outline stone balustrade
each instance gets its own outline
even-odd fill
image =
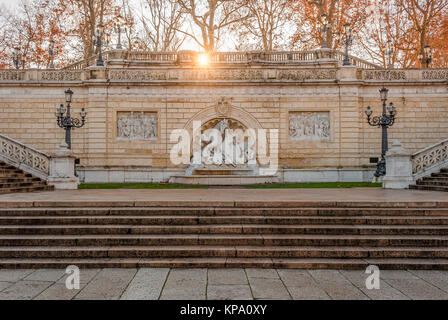
[[[431,173],[439,171],[442,167],[448,165],[448,138],[434,145],[428,147],[422,150],[415,153],[411,155],[412,169],[412,174],[418,178]]]
[[[0,134],[0,159],[18,167],[41,178],[47,178],[50,172],[50,157],[44,153],[34,149],[6,136]]]

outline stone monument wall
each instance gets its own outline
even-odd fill
[[[368,126],[364,111],[368,105],[372,106],[375,116],[381,113],[381,103],[378,90],[384,85],[389,89],[389,101],[393,102],[397,110],[397,121],[389,131],[389,142],[399,140],[407,150],[414,152],[448,137],[448,72],[444,70],[364,70],[354,67],[344,67],[331,63],[314,67],[249,66],[218,67],[206,69],[193,69],[180,66],[169,67],[88,69],[73,71],[0,71],[0,133],[47,153],[55,151],[64,138],[64,131],[56,126],[55,108],[64,101],[64,90],[71,88],[74,92],[71,115],[79,118],[79,111],[84,107],[88,113],[86,126],[72,133],[73,151],[80,160],[78,170],[81,180],[89,182],[167,181],[171,175],[185,172],[186,166],[173,166],[168,156],[172,146],[169,137],[173,129],[191,129],[192,121],[199,120],[205,122],[218,118],[235,119],[250,128],[279,129],[280,145],[279,149],[280,177],[285,181],[370,181],[375,167],[368,159],[380,156],[381,140],[381,129]]]

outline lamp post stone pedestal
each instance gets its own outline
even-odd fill
[[[75,175],[74,169],[75,167],[75,157],[72,152],[68,147],[67,143],[64,141],[60,146],[60,148],[53,153],[50,158],[50,175],[48,179],[48,184],[53,185],[55,189],[64,190],[73,190],[78,188],[79,180]]]
[[[402,145],[399,141],[395,141],[392,146],[392,147],[386,154],[386,175],[383,180],[383,188],[390,189],[405,189],[409,187],[409,185],[413,183],[411,155]]]

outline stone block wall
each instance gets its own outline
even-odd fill
[[[213,70],[208,70],[207,75],[193,70],[196,80],[191,80],[187,70],[178,67],[158,70],[156,79],[146,72],[121,74],[119,80],[115,69],[112,79],[104,72],[95,71],[95,80],[88,77],[94,72],[86,70],[80,81],[66,80],[54,81],[0,80],[0,133],[47,153],[54,151],[64,138],[64,131],[56,126],[55,108],[64,101],[64,90],[70,88],[75,92],[72,107],[72,115],[79,118],[79,111],[84,107],[88,113],[86,127],[72,132],[73,152],[81,160],[80,173],[82,180],[100,182],[143,181],[167,181],[170,175],[183,172],[186,166],[175,166],[170,162],[169,153],[173,144],[169,139],[173,129],[191,129],[192,120],[206,121],[216,118],[234,118],[248,127],[279,130],[280,143],[279,158],[281,170],[279,174],[285,181],[370,181],[374,165],[369,163],[369,157],[380,157],[381,129],[368,126],[364,111],[369,104],[377,115],[381,113],[381,105],[378,90],[384,85],[390,89],[389,97],[397,109],[397,121],[389,131],[389,141],[398,140],[412,153],[448,137],[448,91],[446,79],[421,79],[377,80],[369,73],[369,79],[365,79],[355,70],[358,79],[352,79],[353,72],[348,69],[349,79],[339,78],[341,66],[325,72],[316,67],[316,80],[310,71],[274,69],[271,65],[266,71],[261,66],[255,71],[240,73],[219,70],[219,79],[212,78]],[[142,113],[156,117],[157,129],[151,139],[121,139],[118,123],[120,114],[140,116]],[[291,117],[303,120],[296,129],[302,130],[301,124],[311,121],[318,121],[317,129],[304,129],[305,134],[291,134]],[[223,97],[231,109],[222,111],[216,107]],[[416,78],[414,69],[411,76]]]

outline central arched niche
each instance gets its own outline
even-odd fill
[[[234,106],[228,101],[221,99],[220,101],[213,105],[197,113],[185,124],[184,129],[189,130],[191,133],[193,129],[193,121],[201,121],[202,126],[207,123],[216,119],[233,119],[238,122],[242,124],[245,128],[256,129],[262,129],[262,127],[258,120],[252,115],[246,111],[240,108]]]
[[[193,116],[185,126],[184,128],[188,130],[193,138],[193,121],[201,121],[201,134],[204,134],[209,129],[222,129],[241,130],[245,133],[247,129],[255,129],[255,131],[262,128],[259,122],[251,115],[247,112],[239,108],[233,106],[229,103],[222,100],[213,106],[205,109]],[[250,164],[246,163],[233,165],[229,164],[223,164],[219,165],[213,164],[193,164],[193,156],[192,159],[192,163],[185,174],[192,175],[195,170],[200,169],[216,169],[220,168],[233,169],[240,169],[244,168],[256,172],[258,167],[258,164]],[[246,156],[249,149],[249,141],[246,137],[244,146],[238,145],[239,147],[243,149]],[[208,146],[209,142],[206,141],[202,141],[201,148],[201,156],[204,149]],[[225,136],[223,134],[223,141],[225,140]],[[193,150],[193,142],[191,145]],[[224,149],[222,153],[226,153]]]

